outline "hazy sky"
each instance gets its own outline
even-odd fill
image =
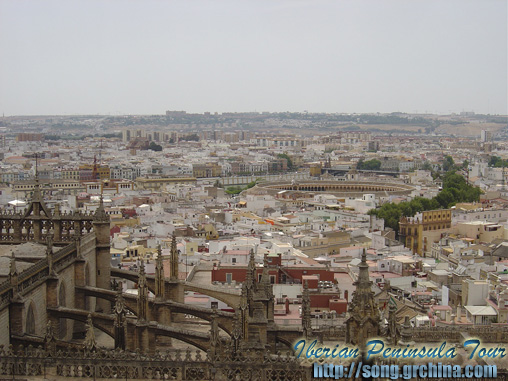
[[[507,0],[314,0],[306,1],[250,0],[165,0],[81,0],[0,0],[0,113],[8,115],[56,114],[161,114],[168,110],[185,110],[189,112],[266,111],[353,112],[429,112],[444,113],[466,111],[507,114]]]

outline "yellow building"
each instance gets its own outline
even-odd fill
[[[196,178],[202,178],[217,177],[221,176],[222,172],[222,170],[221,166],[216,163],[207,163],[205,164],[193,164],[193,176]]]
[[[105,165],[96,165],[96,169],[97,178],[101,180],[111,179],[110,178],[110,170],[109,166]],[[81,171],[85,170],[89,170],[93,171],[94,169],[94,165],[90,164],[80,165],[79,170]]]
[[[321,176],[321,173],[322,167],[321,163],[311,163],[310,167],[309,168],[309,173],[311,177],[317,177]]]
[[[400,240],[404,243],[406,247],[411,249],[415,253],[421,255],[431,250],[431,242],[424,240],[425,232],[430,232],[438,230],[447,229],[451,228],[451,209],[443,209],[441,210],[424,211],[412,217],[402,217],[399,222],[399,232]]]
[[[199,229],[195,230],[195,235],[198,237],[207,239],[208,240],[214,240],[219,238],[219,235],[213,224],[202,224]]]

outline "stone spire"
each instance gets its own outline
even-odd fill
[[[89,313],[87,318],[86,329],[86,334],[84,343],[85,351],[90,352],[95,351],[97,348],[97,343],[95,337],[94,328],[91,314]]]
[[[248,336],[248,321],[247,321],[249,314],[249,310],[248,289],[244,283],[242,287],[239,307],[240,315],[239,314],[240,327],[242,332],[241,337],[246,339]]]
[[[246,275],[246,279],[245,283],[246,283],[248,287],[253,287],[255,283],[256,279],[256,273],[255,258],[254,251],[255,250],[251,249],[249,259],[247,271]]]
[[[158,245],[157,250],[157,257],[155,267],[155,294],[156,298],[160,299],[164,299],[165,287],[165,280],[163,263],[162,258],[162,250],[160,245]]]
[[[14,254],[11,250],[10,266],[9,271],[9,275],[12,279],[12,277],[17,277],[18,273],[17,272],[16,263]]]
[[[239,348],[241,340],[243,339],[243,330],[240,311],[238,309],[235,311],[235,315],[233,323],[233,328],[231,336],[231,341],[233,353],[236,354]]]
[[[397,344],[399,333],[398,335],[397,324],[396,316],[397,308],[396,304],[390,297],[389,305],[388,322],[388,326],[387,335],[393,345]]]
[[[102,193],[101,192],[100,198],[99,205],[95,212],[94,217],[94,221],[99,222],[109,222],[110,217],[106,214],[104,206],[103,197]]]
[[[309,337],[312,335],[311,316],[310,296],[308,287],[308,283],[306,280],[303,287],[302,304],[302,323],[303,333],[305,337]]]
[[[210,329],[210,351],[212,355],[215,355],[217,348],[218,347],[220,343],[219,330],[217,318],[217,313],[215,308],[213,308],[211,324]]]
[[[404,346],[408,345],[412,346],[416,343],[412,340],[412,335],[410,322],[408,316],[405,316],[405,319],[404,324],[401,331],[401,338],[398,343],[399,345]]]
[[[273,286],[270,282],[269,268],[267,255],[266,257],[265,255],[264,260],[262,275],[255,294],[255,299],[261,302],[263,306],[266,316],[269,322],[274,322],[274,301]]]
[[[380,315],[378,305],[374,298],[374,293],[371,291],[372,283],[369,278],[369,267],[367,263],[365,248],[361,257],[361,262],[359,265],[359,275],[357,281],[353,284],[357,287],[353,294],[352,299],[348,307],[348,318],[346,322],[346,342],[354,344],[363,348],[366,342],[369,338],[378,336],[380,332]]]
[[[126,312],[124,300],[122,294],[122,288],[120,284],[119,290],[116,296],[114,311],[115,316],[114,327],[114,332],[115,348],[117,348],[125,350],[126,346],[126,329],[127,325],[126,316]]]
[[[44,339],[44,349],[45,349],[47,353],[54,353],[56,348],[55,341],[53,324],[51,320],[48,320],[46,325],[46,329]]]
[[[35,154],[35,161],[36,159],[35,166],[35,184],[34,186],[32,198],[32,202],[41,202],[42,200],[39,183],[38,164],[38,154]]]
[[[146,321],[147,317],[148,303],[148,290],[145,271],[144,262],[142,259],[141,261],[138,278],[138,321]]]
[[[356,285],[356,293],[367,293],[365,292],[371,293],[371,289],[372,283],[369,277],[369,267],[366,260],[366,251],[364,248],[361,257],[361,262],[359,265],[359,275],[357,280],[354,284]]]
[[[256,271],[254,251],[255,250],[251,249],[249,262],[247,268],[246,275],[246,279],[242,286],[242,295],[244,295],[246,305],[249,309],[249,315],[252,316],[251,308],[253,303],[254,296],[254,292],[257,290],[255,278],[256,276]]]
[[[178,279],[178,254],[177,247],[176,238],[173,234],[172,239],[171,247],[170,262],[170,280],[175,281],[179,280]]]
[[[38,172],[36,168],[35,183],[30,203],[23,213],[23,219],[25,219],[32,214],[37,217],[41,216],[42,211],[48,218],[52,218],[51,212],[46,205],[43,200],[39,183]],[[34,240],[38,242],[42,242],[42,229],[41,225],[39,221],[35,220],[33,227]],[[36,167],[37,165],[37,154],[36,156]]]
[[[15,257],[13,252],[11,251],[10,265],[9,272],[9,278],[12,289],[13,294],[12,299],[16,300],[20,299],[20,296],[18,292],[18,272],[16,266],[16,262]]]
[[[268,297],[269,297],[272,289],[270,281],[269,271],[268,264],[268,260],[266,256],[265,255],[263,262],[263,267],[261,279],[259,283],[260,283],[260,288],[264,290]]]

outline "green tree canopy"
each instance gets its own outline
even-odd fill
[[[380,161],[376,159],[372,159],[367,161],[360,160],[357,165],[357,169],[362,170],[379,170],[381,166],[381,161]]]
[[[444,158],[442,166],[444,172],[447,172],[453,169],[455,163],[452,157],[448,155],[447,154]]]
[[[502,159],[498,156],[491,156],[489,160],[488,165],[491,167],[508,167],[508,160],[504,160]]]
[[[393,203],[386,203],[379,208],[370,210],[369,214],[374,215],[385,220],[385,226],[389,227],[398,232],[399,228],[399,221],[401,216],[413,216],[418,212],[443,208],[449,208],[459,202],[470,202],[479,201],[481,190],[477,187],[467,184],[463,176],[452,171],[445,173],[443,180],[443,189],[436,197],[429,199],[417,197],[408,202],[402,202],[397,204]]]
[[[162,146],[157,144],[156,143],[152,141],[153,142],[150,142],[148,149],[155,151],[162,151]]]
[[[290,157],[286,153],[282,153],[277,155],[278,158],[283,158],[287,160],[287,166],[290,170],[294,169],[293,163]]]

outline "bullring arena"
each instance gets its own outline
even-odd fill
[[[357,181],[330,181],[309,180],[305,181],[291,182],[286,181],[276,182],[267,182],[258,184],[248,192],[254,194],[268,193],[275,196],[281,192],[292,192],[313,194],[320,193],[332,194],[338,197],[360,197],[364,194],[373,194],[377,197],[402,196],[409,195],[415,188],[408,184],[393,182],[379,182]]]

